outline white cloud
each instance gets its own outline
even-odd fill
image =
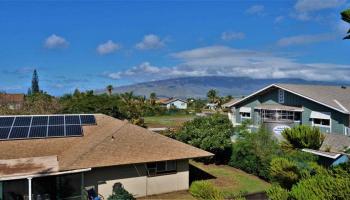
[[[246,10],[247,15],[248,14],[255,15],[253,14],[259,15],[263,15],[264,13],[265,7],[262,5],[254,5],[250,7]]]
[[[96,49],[97,52],[101,55],[109,54],[114,52],[121,48],[121,46],[119,44],[115,43],[111,40],[108,40],[108,41],[102,44],[98,45],[98,47]]]
[[[318,34],[314,35],[299,35],[295,36],[287,37],[280,39],[277,43],[277,45],[282,47],[286,46],[305,45],[309,44],[322,42],[331,40],[335,38],[336,36],[333,34]]]
[[[50,49],[59,48],[63,48],[68,47],[69,44],[66,39],[62,37],[55,34],[53,34],[47,38],[46,39],[44,45],[44,47]]]
[[[278,23],[282,22],[285,18],[284,16],[277,16],[274,21],[274,23]]]
[[[331,9],[336,8],[345,4],[347,0],[298,0],[294,6],[295,12],[292,13],[291,16],[299,20],[305,21],[310,20],[319,20],[323,17],[320,15],[315,14],[316,12],[327,9]]]
[[[175,53],[170,55],[174,58],[179,60],[180,64],[174,66],[162,67],[153,66],[149,62],[145,62],[128,70],[105,74],[110,78],[124,78],[133,79],[139,82],[149,80],[188,76],[231,76],[235,77],[244,76],[254,78],[301,78],[307,80],[338,81],[347,81],[350,74],[350,65],[342,65],[327,63],[302,63],[290,58],[286,57],[277,56],[273,54],[265,52],[248,50],[236,49],[225,46],[209,46]]]
[[[242,32],[223,32],[221,35],[221,39],[225,41],[238,40],[243,39],[245,38],[245,34]]]
[[[136,44],[136,48],[142,50],[153,49],[157,49],[161,48],[165,46],[165,41],[163,40],[158,36],[154,34],[147,34],[149,35],[145,35],[142,41]]]

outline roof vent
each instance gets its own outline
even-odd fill
[[[343,85],[340,87],[343,89],[347,89],[347,87]]]

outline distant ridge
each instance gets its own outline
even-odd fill
[[[308,84],[325,85],[346,85],[346,83],[325,82],[319,81],[308,81],[301,79],[254,79],[246,77],[236,77],[214,76],[205,76],[203,77],[188,77],[176,78],[140,83],[118,87],[114,88],[113,93],[120,93],[132,91],[137,95],[146,96],[148,97],[150,93],[154,92],[161,97],[173,97],[186,98],[190,97],[199,98],[205,98],[206,94],[209,89],[214,89],[218,90],[220,96],[232,95],[233,96],[243,96],[251,93],[252,92],[274,83]],[[106,90],[101,89],[96,91],[98,93],[102,93]]]

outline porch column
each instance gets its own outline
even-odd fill
[[[27,178],[28,180],[28,196],[29,200],[32,200],[32,178],[31,177]]]

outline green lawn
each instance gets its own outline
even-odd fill
[[[231,197],[238,194],[242,192],[250,193],[261,192],[267,189],[271,185],[264,181],[253,175],[244,172],[238,169],[225,165],[213,165],[215,164],[205,165],[202,163],[191,161],[190,164],[208,173],[214,177],[207,180],[213,183],[216,187],[222,191],[225,197]],[[150,196],[141,199],[194,199],[188,191],[180,191],[178,192],[174,192],[165,194]]]
[[[187,114],[189,115],[183,114],[175,114],[173,115],[167,115],[157,116],[145,117],[144,119],[147,126],[152,128],[159,127],[167,127],[172,128],[181,126],[184,122],[191,120],[196,116],[194,115]]]

